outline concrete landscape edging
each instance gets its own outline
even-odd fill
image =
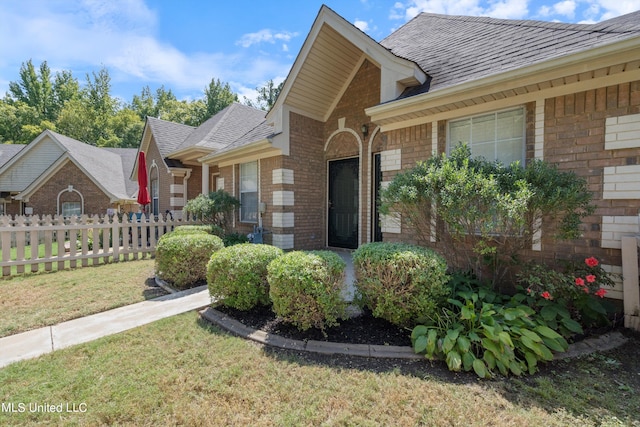
[[[236,335],[269,346],[284,349],[312,352],[329,355],[334,354],[365,357],[382,358],[415,359],[424,359],[423,355],[416,354],[410,346],[397,346],[341,343],[318,341],[313,340],[305,341],[289,339],[245,326],[240,322],[212,308],[208,307],[200,312],[201,317],[213,324],[217,325],[223,329]],[[554,353],[554,360],[559,360],[577,357],[597,352],[612,350],[626,343],[628,339],[618,331],[613,331],[602,335],[571,344],[565,353]]]

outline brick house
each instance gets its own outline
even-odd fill
[[[596,213],[585,221],[583,239],[558,244],[544,234],[526,255],[540,259],[595,255],[614,271],[621,267],[620,233],[637,232],[640,198],[640,12],[589,25],[442,15],[422,13],[378,43],[323,5],[293,65],[277,101],[262,124],[233,143],[199,159],[202,164],[217,170],[221,187],[244,201],[235,218],[237,230],[248,233],[258,223],[272,232],[265,240],[284,249],[353,248],[370,241],[413,241],[412,231],[401,218],[380,218],[376,208],[376,193],[399,172],[436,153],[446,152],[459,141],[469,142],[473,154],[507,162],[540,158],[586,178],[593,193]],[[609,295],[621,298],[619,288]]]
[[[217,168],[201,164],[197,159],[225,147],[264,121],[265,112],[245,105],[233,103],[213,116],[198,127],[183,125],[151,117],[147,117],[140,145],[138,151],[145,151],[151,204],[148,208],[153,215],[164,214],[168,211],[178,219],[181,215],[186,201],[202,193],[207,194],[221,186],[222,181],[218,182],[219,174]],[[130,180],[137,181],[138,162],[137,157],[130,174]]]
[[[1,157],[4,161],[0,167],[0,200],[1,214],[17,215],[24,214],[51,215],[104,215],[110,209],[123,212],[137,209],[135,195],[138,184],[128,179],[136,154],[136,149],[99,148],[73,139],[49,130],[45,130],[27,146],[16,146],[19,150],[5,146],[2,150],[11,152],[11,158]]]

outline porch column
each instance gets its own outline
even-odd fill
[[[209,194],[210,190],[209,186],[210,180],[209,164],[203,163],[202,166],[202,194],[207,195]]]

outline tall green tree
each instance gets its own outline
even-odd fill
[[[144,87],[140,95],[134,95],[130,108],[138,114],[142,120],[147,116],[159,118],[175,107],[175,102],[177,99],[171,90],[166,90],[164,85],[156,90],[154,95],[148,85]]]
[[[9,82],[9,91],[13,100],[22,102],[34,108],[41,119],[53,119],[53,108],[54,100],[53,85],[51,79],[51,73],[46,61],[41,64],[37,71],[31,60],[23,63],[20,70],[20,80],[17,82]]]
[[[213,78],[204,91],[205,96],[204,101],[206,106],[205,115],[201,119],[201,123],[205,121],[234,102],[238,102],[238,95],[232,91],[230,85],[227,83],[223,83],[218,79]]]
[[[2,113],[0,120],[0,141],[26,144],[45,129],[55,129],[59,114],[66,102],[79,96],[79,87],[78,82],[69,71],[63,71],[52,75],[46,60],[37,68],[30,59],[21,65],[18,81],[9,82],[9,89],[0,103],[0,109]]]

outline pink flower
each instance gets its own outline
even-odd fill
[[[586,281],[589,283],[594,283],[596,280],[596,276],[594,275],[587,275],[586,277]]]
[[[575,284],[578,286],[585,286],[585,280],[579,277],[577,278],[575,278]]]
[[[585,259],[585,263],[590,267],[596,267],[599,263],[597,259],[593,257],[590,257]]]
[[[533,291],[529,288],[526,289],[527,294],[529,294],[529,295],[533,293]]]
[[[605,289],[601,288],[599,290],[595,292],[595,295],[601,298],[605,297],[603,296],[608,292]]]
[[[541,297],[543,297],[543,298],[548,300],[552,299],[552,298],[549,292],[547,291],[545,291],[541,293]]]
[[[589,294],[589,288],[585,286],[585,287],[582,288],[582,289],[585,293]]]

